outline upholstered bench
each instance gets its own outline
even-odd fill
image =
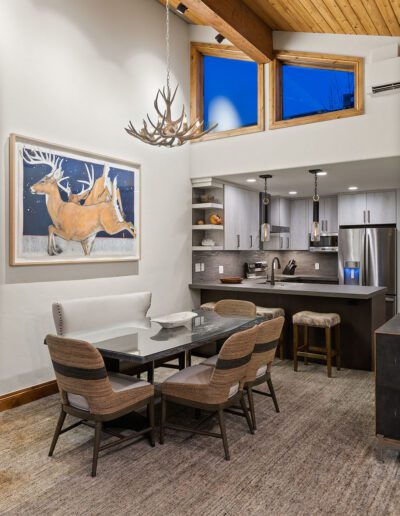
[[[256,306],[257,316],[265,318],[265,320],[270,320],[275,319],[279,317],[285,317],[285,313],[284,309],[280,308],[270,308],[266,307]],[[284,360],[284,342],[283,331],[282,331],[279,342],[279,355],[281,360]],[[201,305],[200,308],[207,311],[214,311],[216,302],[208,302]]]
[[[302,311],[293,315],[294,357],[294,370],[298,371],[298,357],[304,357],[304,362],[307,366],[309,358],[323,359],[327,364],[327,371],[328,377],[332,377],[332,358],[336,356],[336,368],[340,371],[340,321],[341,323],[340,315],[336,313],[321,313],[309,311]],[[321,328],[325,330],[325,347],[315,346],[310,346],[309,341],[309,327],[316,328]],[[299,328],[303,327],[303,345],[299,347]],[[335,350],[332,349],[332,328],[335,328]]]

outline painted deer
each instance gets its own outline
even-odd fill
[[[118,206],[118,195],[117,178],[114,179],[111,190],[111,199],[88,205],[83,205],[73,202],[66,202],[62,200],[59,188],[71,196],[71,190],[69,185],[65,186],[62,183],[70,178],[63,176],[62,164],[63,160],[51,154],[34,150],[24,151],[23,158],[26,163],[34,165],[42,164],[50,167],[50,173],[46,175],[39,181],[30,187],[31,193],[46,196],[47,209],[53,223],[48,229],[48,254],[53,256],[63,252],[56,244],[55,235],[67,241],[76,241],[81,243],[85,255],[90,255],[97,233],[101,231],[114,235],[126,229],[135,239],[136,233],[133,223],[125,221]]]
[[[108,175],[109,173],[109,166],[105,164],[103,173],[101,177],[94,181],[94,169],[92,164],[89,170],[89,166],[85,162],[85,167],[88,178],[88,180],[78,180],[82,185],[81,192],[76,194],[70,193],[68,196],[68,200],[80,205],[82,200],[84,205],[89,205],[98,204],[98,203],[112,200],[112,184]],[[119,209],[123,218],[125,219],[119,187],[117,190],[117,200]]]

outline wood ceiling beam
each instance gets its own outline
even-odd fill
[[[273,59],[272,29],[245,4],[239,0],[183,0],[183,2],[194,15],[202,20],[205,25],[209,25],[229,40],[234,45],[241,50],[257,63],[265,63]]]

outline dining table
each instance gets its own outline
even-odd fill
[[[99,328],[65,334],[65,337],[87,341],[97,348],[103,357],[131,362],[133,367],[146,365],[149,372],[148,377],[150,381],[154,382],[154,372],[155,364],[158,360],[173,357],[180,353],[192,351],[204,345],[227,339],[231,335],[237,332],[250,327],[259,322],[259,317],[250,318],[241,316],[234,316],[220,315],[213,311],[199,309],[192,312],[197,315],[184,325],[174,328],[164,328],[158,323],[147,317],[142,319],[133,320],[127,323],[106,328]]]

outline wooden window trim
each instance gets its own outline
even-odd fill
[[[274,60],[270,62],[269,77],[269,86],[270,90],[269,99],[269,125],[270,129],[274,129],[349,117],[360,115],[364,113],[364,59],[360,57],[354,57],[338,55],[302,52],[276,51]],[[307,116],[286,120],[281,120],[281,63],[290,64],[294,64],[298,66],[325,68],[345,71],[350,70],[354,71],[355,83],[354,102],[354,108]]]
[[[190,114],[192,123],[197,119],[204,120],[203,99],[203,61],[202,59],[203,55],[249,61],[253,61],[249,57],[240,50],[233,46],[227,45],[200,43],[192,42],[191,47],[190,93]],[[264,107],[265,97],[264,72],[264,64],[258,64],[258,121],[256,125],[212,133],[210,133],[199,139],[191,142],[192,143],[217,139],[264,131],[265,127],[265,111]]]

